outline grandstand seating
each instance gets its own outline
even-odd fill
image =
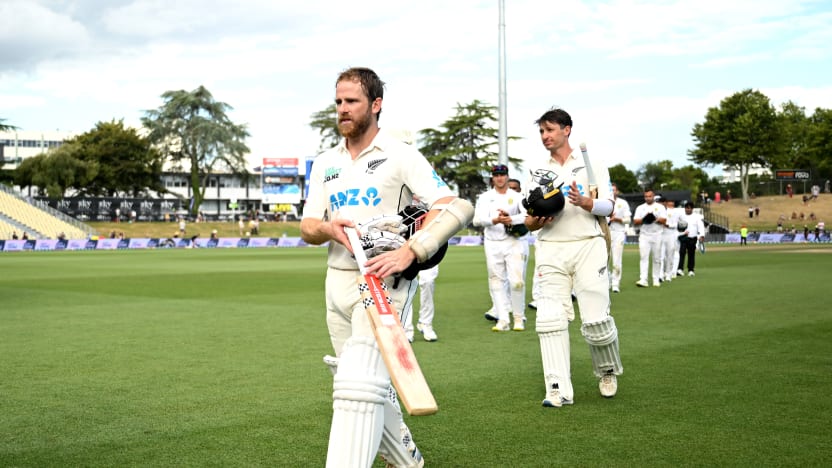
[[[12,234],[16,232],[20,236],[21,234],[16,227],[0,219],[0,239],[12,239]]]
[[[88,237],[88,233],[82,229],[54,216],[39,208],[13,195],[0,190],[0,212],[6,216],[29,228],[28,234],[30,238],[57,238],[58,233],[63,232],[67,238],[75,238],[82,239]],[[11,231],[6,234],[6,228],[1,228],[0,234],[5,238],[11,238]],[[22,236],[22,232],[18,232],[18,236]],[[13,227],[12,231],[17,231]]]

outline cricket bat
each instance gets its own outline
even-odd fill
[[[580,143],[580,148],[587,172],[589,183],[589,193],[592,198],[598,198],[598,192],[597,181],[589,159],[587,147],[585,142]],[[603,233],[607,247],[608,255],[611,255],[611,234],[605,218],[600,216],[596,216],[600,227]]]
[[[362,300],[371,323],[378,346],[400,400],[402,401],[408,414],[415,416],[430,415],[438,412],[438,406],[416,359],[415,355],[402,327],[398,314],[394,308],[385,283],[374,275],[368,274],[365,265],[367,258],[355,228],[346,227],[345,231],[348,237],[362,276],[357,281]]]

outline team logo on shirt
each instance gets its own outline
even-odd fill
[[[325,174],[324,181],[325,183],[333,180],[338,179],[339,175],[340,175],[341,169],[340,167],[330,167],[325,170]]]
[[[354,188],[334,193],[330,196],[330,212],[336,211],[340,208],[346,206],[376,206],[381,203],[381,198],[378,189],[374,187],[369,187],[363,190],[359,188]]]
[[[385,159],[381,159],[373,160],[368,163],[368,167],[365,172],[365,173],[369,174],[373,174],[376,169],[382,164],[387,161],[386,157]]]
[[[574,178],[577,174],[577,172],[583,169],[585,169],[585,166],[575,167],[571,172],[571,174]]]

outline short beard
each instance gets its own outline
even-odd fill
[[[350,139],[356,138],[366,133],[370,126],[372,114],[369,112],[360,119],[353,118],[351,124],[345,127],[341,124],[339,119],[338,129],[340,134],[345,138]]]

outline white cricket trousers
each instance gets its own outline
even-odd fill
[[[620,288],[622,273],[622,264],[624,247],[626,239],[626,231],[611,231],[611,266],[612,266],[610,274],[612,288]]]
[[[327,271],[325,283],[325,293],[327,314],[326,318],[331,341],[336,356],[340,356],[344,343],[352,336],[363,336],[374,337],[369,319],[359,293],[357,279],[361,277],[359,270],[341,270],[329,267]],[[394,303],[395,310],[399,313],[401,323],[411,323],[412,301],[415,294],[416,282],[400,279],[398,288],[393,289],[393,277],[385,279],[389,294]]]
[[[640,282],[647,283],[651,257],[652,255],[652,279],[654,285],[659,284],[659,280],[661,275],[661,258],[662,236],[661,232],[653,234],[641,233],[639,237],[640,271]]]
[[[538,322],[542,319],[549,320],[548,315],[554,314],[564,320],[568,312],[567,307],[571,307],[571,295],[574,290],[578,300],[581,323],[596,323],[602,321],[609,315],[610,307],[608,270],[607,266],[608,258],[606,243],[604,237],[595,237],[585,240],[566,242],[550,242],[538,240],[536,246],[536,273],[539,277],[541,297],[547,305],[557,308],[553,310],[542,310],[538,303]]]
[[[418,282],[420,293],[420,305],[418,321],[423,324],[432,325],[435,310],[434,305],[435,280],[437,279],[439,271],[438,265],[425,270],[420,271],[418,277]]]
[[[513,312],[516,318],[522,318],[525,314],[525,279],[523,275],[525,267],[525,256],[527,251],[523,245],[523,241],[513,237],[509,237],[503,240],[496,241],[485,239],[484,246],[489,282],[489,290],[494,308],[499,320],[508,322],[510,319],[509,314]],[[511,293],[506,295],[506,286],[507,282]]]
[[[676,267],[678,264],[678,257],[679,243],[678,238],[679,232],[675,229],[667,229],[662,233],[663,255],[663,278],[672,278],[676,271]]]

